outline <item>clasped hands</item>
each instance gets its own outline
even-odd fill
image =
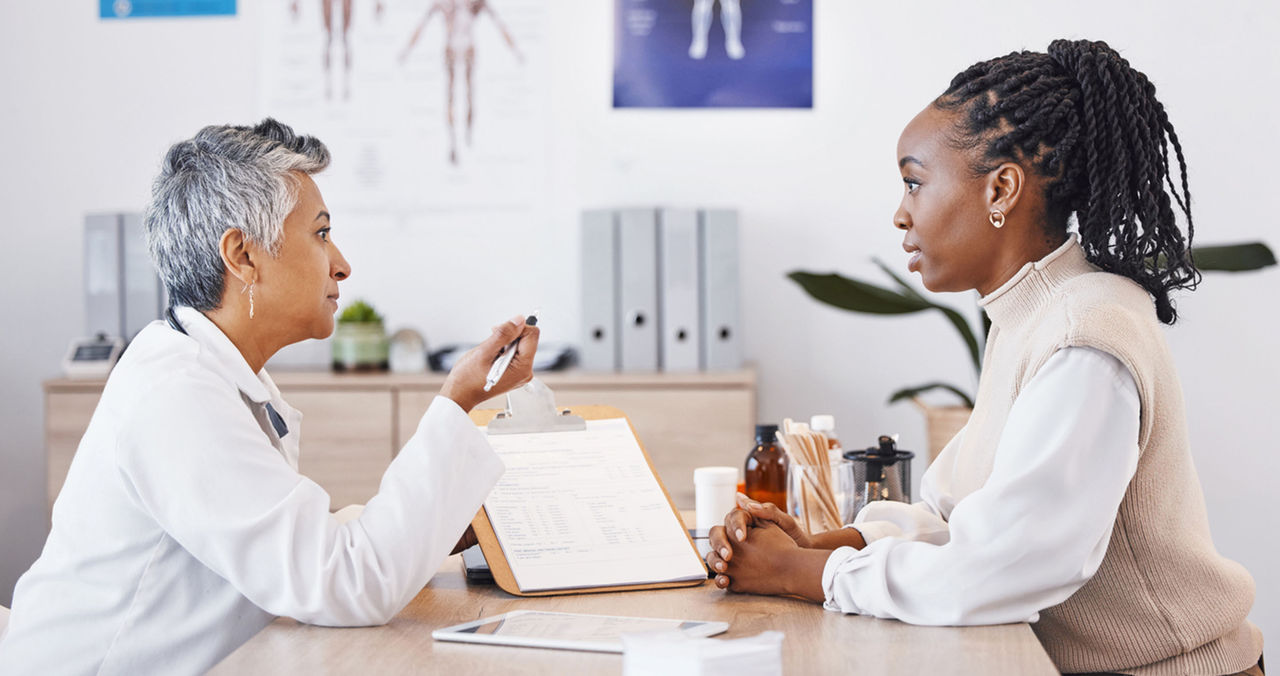
[[[792,517],[771,503],[758,503],[741,494],[737,494],[738,507],[727,514],[723,526],[713,526],[709,536],[711,550],[706,557],[706,563],[715,574],[715,582],[718,587],[732,591],[758,594],[794,596],[821,603],[825,598],[821,576],[830,553],[840,546],[852,546],[859,549],[866,545],[856,529],[842,529],[819,534],[810,534]]]

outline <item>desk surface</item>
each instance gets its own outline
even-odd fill
[[[772,629],[784,632],[784,672],[788,674],[852,673],[868,676],[879,674],[1008,674],[1033,675],[1058,673],[1028,626],[1024,624],[964,628],[924,627],[826,611],[814,604],[793,599],[727,594],[708,584],[691,588],[532,598],[513,597],[491,585],[467,585],[462,572],[460,556],[450,557],[427,587],[388,626],[365,628],[323,628],[280,618],[215,667],[209,674],[382,674],[387,673],[508,674],[621,673],[621,655],[436,642],[429,635],[434,629],[512,610],[522,609],[728,621],[730,628],[721,638],[741,638]]]

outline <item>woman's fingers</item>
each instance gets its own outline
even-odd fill
[[[753,524],[759,521],[768,521],[777,525],[803,547],[808,547],[810,537],[792,516],[772,503],[759,503],[741,493],[737,493],[736,499],[740,509],[749,514]]]
[[[521,335],[526,326],[524,317],[517,315],[509,320],[493,327],[490,336],[481,343],[481,353],[488,356],[492,359],[497,357],[501,349]]]
[[[772,503],[760,503],[748,510],[754,517],[763,519],[780,525],[785,528],[795,519]]]
[[[729,561],[732,557],[732,548],[727,536],[726,529],[722,526],[717,525],[712,527],[709,532],[709,542],[713,553],[717,554],[719,558],[725,561]]]
[[[540,337],[540,331],[537,326],[523,325],[519,341],[516,347],[516,354],[508,368],[507,372],[502,379],[502,385],[507,385],[510,375],[510,386],[513,388],[529,382],[533,376],[533,363]]]
[[[722,573],[727,572],[728,567],[726,562],[718,552],[712,549],[706,556],[705,560],[708,567],[711,570],[718,573]]]
[[[752,525],[753,519],[749,513],[741,509],[734,509],[727,514],[725,518],[724,527],[734,542],[740,542],[745,541],[748,527]]]
[[[481,402],[498,395],[530,379],[533,354],[536,349],[536,327],[527,327],[523,317],[518,316],[494,327],[490,335],[479,345],[462,356],[446,378],[441,394],[457,402],[464,411],[469,411]],[[503,349],[513,341],[524,336],[530,328],[534,339],[523,356],[518,353],[496,387],[488,391],[484,390],[488,372]]]
[[[706,562],[711,571],[715,574],[714,582],[718,588],[728,590],[732,583],[731,577],[727,574],[729,565],[728,560],[732,555],[732,549],[728,542],[728,537],[723,526],[714,526],[711,530],[711,543],[712,549],[706,556]]]

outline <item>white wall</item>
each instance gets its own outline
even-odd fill
[[[934,378],[970,381],[962,346],[939,316],[876,319],[830,310],[807,299],[784,275],[799,268],[875,277],[872,254],[900,267],[904,258],[889,220],[901,192],[893,150],[901,126],[971,62],[1021,48],[1043,50],[1055,36],[1106,39],[1155,81],[1187,150],[1201,243],[1266,238],[1276,248],[1270,166],[1280,147],[1271,118],[1278,104],[1280,11],[1275,3],[1118,2],[1091,0],[1068,3],[943,2],[889,3],[817,0],[813,111],[614,111],[610,109],[611,1],[552,1],[550,163],[533,220],[511,212],[487,214],[482,228],[457,222],[359,223],[335,213],[345,251],[356,270],[343,295],[368,295],[387,311],[391,324],[419,326],[435,344],[473,339],[496,320],[534,305],[544,309],[546,339],[578,339],[577,212],[587,206],[654,203],[737,206],[742,212],[746,350],[761,372],[760,419],[834,412],[846,443],[868,443],[881,432],[901,431],[905,448],[922,446],[920,416],[907,406],[885,407],[885,395],[900,386]],[[102,23],[84,3],[4,2],[0,9],[0,205],[4,206],[0,349],[5,397],[0,418],[0,603],[7,604],[14,580],[38,553],[45,533],[40,380],[56,375],[66,342],[83,329],[80,230],[86,211],[140,209],[164,148],[207,123],[254,120],[256,3],[244,2],[239,19]],[[1192,437],[1218,547],[1247,566],[1259,583],[1253,618],[1269,635],[1280,630],[1280,555],[1261,514],[1272,511],[1272,483],[1280,474],[1275,388],[1280,376],[1274,341],[1280,270],[1245,276],[1209,276],[1199,292],[1180,301],[1184,320],[1169,332],[1186,390]],[[497,250],[483,248],[495,233],[507,239]],[[943,299],[971,309],[971,296]]]

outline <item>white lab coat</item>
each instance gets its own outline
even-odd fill
[[[329,513],[330,497],[319,485],[296,472],[302,415],[287,405],[265,371],[254,374],[229,339],[209,320],[191,308],[178,308],[177,317],[189,336],[157,321],[137,335],[109,379],[53,509],[53,527],[41,556],[16,585],[10,627],[0,642],[0,674],[202,674],[279,615],[331,627],[386,623],[419,592],[440,566],[504,469],[483,435],[453,401],[437,396],[383,478],[378,492],[357,520],[341,523]],[[288,428],[278,436],[267,411],[268,401]]]

